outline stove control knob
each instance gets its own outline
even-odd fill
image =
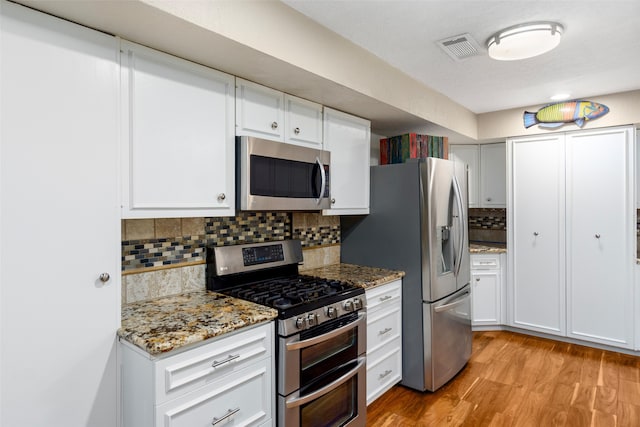
[[[337,311],[335,307],[330,306],[330,307],[327,308],[326,314],[328,318],[332,319],[337,317]]]
[[[305,327],[305,319],[301,317],[299,318],[297,318],[295,324],[297,329],[304,329]]]
[[[309,327],[316,326],[317,324],[317,315],[314,313],[310,313],[307,318],[307,323]]]
[[[349,300],[347,300],[346,302],[345,300],[343,307],[345,311],[349,312],[354,310],[354,305],[353,301]]]
[[[362,308],[363,307],[362,300],[359,298],[354,298],[353,302],[354,308],[354,310],[358,310]]]

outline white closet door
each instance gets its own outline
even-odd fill
[[[511,290],[510,325],[557,335],[565,335],[564,237],[564,136],[552,136],[513,139],[508,141],[510,164],[509,214],[510,218],[508,230],[509,264]]]
[[[117,170],[118,160],[118,72],[117,43],[113,37],[7,2],[0,2],[1,53],[0,86],[1,113],[0,171],[0,354],[2,394],[0,398],[1,424],[5,426],[73,426],[112,427],[117,425],[117,389],[116,332],[120,324],[120,226]],[[98,278],[107,272],[111,277],[105,283]]]
[[[633,271],[635,258],[632,239],[636,235],[633,211],[633,164],[634,152],[632,128],[611,128],[602,130],[567,133],[567,255],[568,335],[602,343],[631,348],[633,336]]]

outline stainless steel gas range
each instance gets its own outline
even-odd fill
[[[207,289],[266,305],[278,310],[276,355],[277,424],[282,427],[324,427],[333,426],[364,427],[366,423],[366,322],[364,289],[343,282],[298,274],[298,265],[302,260],[301,242],[297,240],[282,241],[207,248]]]

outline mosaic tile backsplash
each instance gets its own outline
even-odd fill
[[[325,217],[318,213],[289,213],[241,212],[236,217],[212,218],[184,218],[123,220],[122,230],[122,304],[171,295],[205,288],[205,247],[212,244],[217,246],[298,238],[302,241],[304,262],[298,267],[302,271],[340,262],[340,228],[339,217],[329,216]]]
[[[243,212],[233,217],[207,218],[197,219],[199,227],[192,224],[188,231],[195,232],[195,234],[186,234],[183,219],[162,219],[124,220],[123,228],[125,235],[122,241],[122,271],[127,271],[205,261],[205,246],[219,246],[243,243],[271,241],[291,238],[291,213]],[[129,233],[138,238],[130,238]],[[173,233],[168,235],[162,233]]]
[[[493,242],[506,243],[506,209],[502,208],[470,208],[468,212],[469,220],[469,240],[483,242]]]

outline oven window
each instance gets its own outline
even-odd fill
[[[317,164],[255,155],[250,155],[250,194],[258,196],[299,198],[319,198],[320,176]]]
[[[313,401],[301,407],[301,426],[310,427],[341,426],[357,416],[357,403],[358,399],[357,386],[357,375],[352,378],[332,391]]]
[[[357,359],[358,346],[357,337],[358,328],[353,328],[333,338],[321,342],[315,345],[305,348],[300,351],[301,365],[300,389],[305,393],[309,392],[307,386],[315,385],[314,390],[319,385],[323,383],[322,378],[333,376],[335,372],[351,362]]]

